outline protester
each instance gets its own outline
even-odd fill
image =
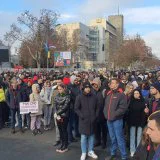
[[[149,137],[146,132],[147,132],[147,127],[145,127],[143,131],[143,132],[140,144],[138,146],[135,153],[134,152],[134,156],[130,159],[133,160],[152,160],[155,153],[155,144],[153,144],[153,143]]]
[[[54,105],[54,100],[56,96],[57,96],[59,92],[58,91],[58,87],[61,83],[62,85],[62,81],[61,77],[57,77],[53,84],[52,83],[53,87],[52,86],[53,92],[52,99],[53,113],[57,112],[56,111],[56,109]],[[55,147],[59,145],[61,142],[60,141],[60,137],[59,130],[57,125],[56,114],[54,114],[54,120],[56,135],[56,141],[54,145]]]
[[[47,80],[44,85],[44,86],[41,91],[40,94],[41,98],[44,103],[43,105],[44,117],[44,130],[48,130],[51,129],[51,125],[50,127],[51,123],[50,125],[51,122],[52,108],[53,110],[51,100],[52,100],[53,90],[51,84],[49,80]]]
[[[40,134],[42,134],[41,128],[41,124],[42,108],[42,104],[43,106],[41,98],[39,92],[40,94],[40,89],[38,84],[33,84],[32,87],[32,93],[30,95],[30,102],[34,102],[38,101],[38,112],[36,113],[32,113],[31,116],[31,130],[33,135]]]
[[[66,86],[63,84],[59,84],[58,86],[58,90],[59,94],[55,97],[54,101],[54,105],[56,112],[55,110],[55,115],[54,115],[56,119],[60,135],[60,139],[61,143],[60,147],[59,147],[55,150],[60,153],[64,153],[64,152],[68,151],[68,134],[67,129],[69,117],[69,111],[70,105],[69,107],[70,101],[70,97],[67,93],[66,90]]]
[[[112,78],[110,84],[110,89],[111,89],[107,96],[105,100],[104,111],[105,118],[107,119],[107,124],[110,137],[111,141],[111,158],[109,159],[113,160],[116,159],[116,152],[119,146],[119,149],[121,153],[122,160],[126,160],[127,158],[126,145],[123,130],[123,118],[125,113],[127,109],[127,100],[124,93],[123,93],[121,89],[117,88],[119,87],[119,80],[116,78]]]
[[[148,119],[148,126],[147,133],[151,139],[152,142],[157,144],[157,146],[154,156],[152,160],[159,160],[160,158],[160,111],[159,111],[152,113]]]
[[[101,82],[99,78],[98,77],[96,78],[92,81],[93,93],[94,94],[96,95],[97,99],[97,100],[99,103],[99,114],[96,122],[95,137],[95,145],[94,145],[95,147],[101,145],[103,149],[106,147],[107,139],[107,133],[106,122],[103,111],[104,107],[104,100],[101,90],[100,91],[101,86]]]
[[[98,157],[94,152],[93,147],[94,149],[94,135],[95,131],[96,119],[98,118],[99,112],[99,107],[97,106],[101,106],[98,104],[97,97],[93,94],[91,92],[91,86],[89,82],[85,82],[83,85],[83,93],[77,97],[75,104],[75,112],[78,114],[79,118],[79,131],[81,135],[81,152],[82,150],[81,160],[85,160],[87,155],[87,147],[88,149],[88,156],[92,158],[97,159]]]
[[[151,85],[150,88],[150,93],[152,97],[151,96],[151,100],[150,98],[149,101],[144,111],[147,115],[149,115],[158,110],[160,110],[160,86],[156,83],[155,83]]]
[[[79,125],[78,116],[75,112],[74,107],[75,109],[75,105],[76,97],[80,95],[81,93],[81,85],[80,80],[77,79],[79,78],[74,75],[73,74],[70,78],[71,83],[68,87],[70,91],[71,98],[70,109],[69,125],[68,128],[69,138],[69,142],[76,142],[77,140],[76,141],[75,137],[78,138],[80,137],[79,128],[78,130]],[[73,131],[73,129],[75,134],[74,136]]]
[[[130,103],[128,109],[128,116],[127,114],[128,120],[128,125],[130,129],[130,153],[132,158],[134,154],[136,150],[136,149],[140,142],[142,134],[142,131],[144,127],[146,124],[146,117],[144,112],[145,106],[145,101],[141,93],[138,89],[135,89],[132,94],[131,97]]]
[[[9,107],[10,107],[11,117],[11,128],[12,128],[11,132],[12,134],[16,133],[15,128],[15,122],[16,124],[15,118],[17,112],[18,120],[18,126],[21,133],[24,133],[24,130],[22,128],[22,118],[20,114],[20,102],[23,102],[24,100],[24,96],[22,91],[20,87],[19,87],[16,79],[12,79],[10,88],[7,90],[6,95],[6,101]]]

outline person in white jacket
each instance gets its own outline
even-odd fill
[[[36,135],[38,132],[38,134],[42,134],[41,129],[40,131],[41,126],[41,122],[42,110],[42,103],[41,98],[39,92],[40,94],[40,89],[38,84],[33,84],[32,87],[32,93],[30,95],[30,102],[33,102],[38,101],[38,112],[36,113],[31,113],[31,130],[33,135]]]
[[[53,109],[51,101],[52,100],[53,90],[51,86],[51,84],[49,80],[47,80],[44,85],[44,86],[41,91],[40,94],[42,100],[44,104],[43,104],[44,120],[44,130],[48,130],[52,128],[50,126],[52,111]]]

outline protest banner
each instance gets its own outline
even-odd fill
[[[38,111],[38,101],[33,101],[35,102],[20,102],[20,114],[34,113],[37,113]]]

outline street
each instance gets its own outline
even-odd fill
[[[80,158],[81,153],[80,146],[80,142],[72,143],[69,147],[69,151],[65,153],[61,154],[60,153],[56,153],[56,149],[53,145],[55,141],[55,131],[53,130],[45,132],[41,135],[33,136],[30,131],[25,131],[24,135],[18,132],[16,134],[12,134],[10,133],[10,129],[6,128],[1,130],[0,131],[0,160],[79,160]],[[99,160],[104,160],[104,157],[106,157],[106,155],[109,155],[108,149],[102,150],[101,147],[97,147],[95,150],[99,157]]]

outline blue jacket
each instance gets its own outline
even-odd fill
[[[159,147],[158,147],[152,160],[160,160],[160,144]]]
[[[7,90],[6,95],[6,101],[8,105],[11,109],[19,109],[19,104],[20,102],[24,102],[25,100],[25,96],[22,89],[18,86],[16,90],[15,90],[11,87]]]

